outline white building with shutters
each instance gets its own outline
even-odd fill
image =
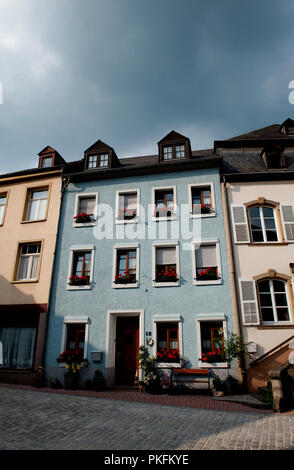
[[[294,332],[294,276],[293,272],[294,254],[294,136],[289,127],[294,121],[288,120],[281,125],[275,125],[225,141],[215,143],[216,152],[223,157],[222,181],[224,198],[228,215],[228,236],[231,242],[232,274],[235,280],[236,295],[236,308],[239,314],[241,332],[247,344],[246,367],[247,384],[250,391],[266,385],[269,380],[269,369],[284,364],[293,348]]]

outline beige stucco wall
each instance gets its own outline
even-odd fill
[[[289,267],[289,263],[294,261],[294,243],[274,245],[267,245],[263,246],[250,244],[235,244],[233,232],[232,237],[236,274],[236,278],[251,278],[266,273],[269,269],[273,269],[278,273],[288,276],[292,275]],[[231,183],[227,183],[227,195],[229,208],[232,203],[239,204],[244,204],[262,198],[280,203],[294,203],[294,182],[273,182]],[[254,342],[258,345],[257,354],[251,357],[254,359],[262,355],[290,337],[294,332],[293,291],[289,288],[290,296],[290,315],[292,324],[284,327],[274,326],[251,326],[243,327],[243,334],[246,342]]]
[[[47,303],[48,299],[54,253],[61,194],[61,176],[60,171],[53,173],[47,173],[46,177],[37,176],[24,179],[5,180],[3,177],[0,181],[0,193],[8,191],[8,198],[4,221],[0,229],[0,305],[19,304]],[[40,270],[39,278],[37,282],[26,281],[14,282],[14,276],[15,268],[17,260],[17,255],[18,243],[28,241],[43,241],[42,246]],[[49,189],[49,194],[46,220],[34,222],[23,222],[23,217],[25,206],[27,190],[33,188],[37,188],[48,185]]]

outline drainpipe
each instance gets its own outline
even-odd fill
[[[232,300],[232,305],[234,325],[235,331],[239,337],[241,332],[240,329],[241,322],[240,320],[238,300],[236,292],[237,281],[236,277],[234,256],[232,246],[231,226],[229,216],[229,206],[227,196],[227,190],[225,177],[223,175],[223,182],[221,182],[221,188],[224,218],[224,225],[226,237],[226,242],[228,265],[230,284],[231,288]],[[245,384],[245,370],[238,368],[239,375],[239,379],[242,384]]]
[[[70,176],[67,176],[67,178],[63,177],[63,172],[64,168],[62,166],[61,175],[61,180],[60,201],[58,219],[56,232],[54,252],[53,255],[53,261],[51,274],[49,291],[47,307],[47,318],[45,330],[44,341],[44,345],[45,345],[43,353],[42,363],[44,366],[45,357],[47,346],[48,334],[47,336],[50,311],[50,307],[52,294],[53,284],[53,279],[55,271],[56,261],[56,253],[59,236],[61,220],[62,207],[63,203],[63,198],[65,191],[67,187],[70,182]]]

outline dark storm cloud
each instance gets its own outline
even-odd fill
[[[99,138],[115,148],[119,156],[143,155],[157,152],[156,142],[173,128],[191,138],[193,149],[211,147],[214,139],[227,138],[260,127],[281,121],[292,114],[292,107],[288,101],[288,82],[294,79],[293,34],[292,21],[294,10],[292,1],[279,2],[270,0],[246,1],[147,0],[49,0],[0,0],[0,80],[3,84],[4,102],[0,107],[0,129],[1,173],[36,165],[36,155],[46,144],[57,148],[67,161],[81,158],[85,149]]]

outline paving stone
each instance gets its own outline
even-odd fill
[[[80,396],[79,394],[53,393],[0,386],[0,418],[2,425],[0,429],[0,449],[5,450],[15,450],[19,449],[34,450],[44,449],[57,450],[86,449],[117,450],[165,450],[220,449],[224,450],[287,449],[294,449],[294,414],[271,414],[266,410],[256,412],[248,411],[230,411],[180,406],[149,401],[144,403],[136,401],[121,400],[91,396]]]

